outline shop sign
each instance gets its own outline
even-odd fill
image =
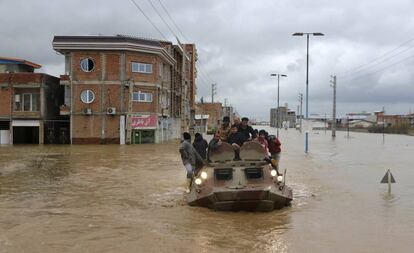
[[[131,119],[131,127],[134,129],[156,129],[157,127],[157,115],[143,115],[139,116],[133,116]]]

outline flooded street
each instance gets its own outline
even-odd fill
[[[163,145],[141,145],[121,146],[117,145],[31,146],[0,146],[0,252],[220,252],[411,252],[414,247],[414,137],[387,134],[382,145],[382,135],[373,134],[351,133],[348,139],[345,132],[338,132],[336,140],[332,140],[329,132],[320,131],[310,133],[310,153],[306,156],[303,151],[303,136],[296,130],[281,131],[282,150],[281,169],[287,169],[287,184],[293,188],[294,200],[291,207],[267,213],[231,212],[215,212],[209,209],[187,206],[184,196],[185,172],[180,159],[177,142]],[[387,185],[379,183],[387,169],[391,169],[397,183],[392,185],[392,195],[387,195]]]

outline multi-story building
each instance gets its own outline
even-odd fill
[[[186,95],[188,98],[188,103],[190,114],[189,123],[190,127],[189,131],[193,131],[195,130],[191,128],[197,123],[195,123],[196,107],[195,98],[197,91],[196,80],[197,76],[197,72],[196,63],[198,59],[198,57],[197,50],[195,44],[185,44],[185,48],[188,58],[189,62],[187,69],[186,67],[188,82],[188,91]]]
[[[185,107],[186,102],[189,98],[186,92],[188,80],[185,72],[187,63],[189,69],[193,68],[183,45],[174,45],[170,42],[117,35],[118,36],[55,36],[53,42],[53,49],[65,56],[65,75],[61,75],[61,84],[65,86],[65,102],[61,109],[61,113],[69,113],[71,120],[70,130],[72,143],[156,143],[175,138],[179,138],[180,133],[188,129],[189,123],[185,120],[190,116]]]
[[[280,128],[285,127],[295,127],[296,121],[296,113],[293,111],[289,110],[287,106],[282,106],[278,108],[271,108],[270,113],[270,126],[272,127],[276,127]]]
[[[59,78],[42,73],[34,73],[34,69],[39,69],[41,66],[35,63],[19,59],[6,58],[0,57],[0,144],[42,144],[69,143],[69,119],[59,114],[59,105],[63,104],[64,98],[64,87],[59,85]]]

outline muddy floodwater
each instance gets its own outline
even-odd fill
[[[289,208],[266,213],[232,212],[217,212],[203,208],[187,206],[184,195],[185,173],[178,152],[178,141],[160,145],[145,145],[123,146],[116,145],[32,146],[0,146],[0,252],[217,252],[414,252],[414,137],[387,134],[383,145],[381,135],[374,134],[352,133],[348,139],[345,132],[338,132],[335,140],[331,139],[329,131],[310,132],[310,152],[307,156],[303,151],[303,137],[297,130],[280,131],[283,151],[281,161],[282,170],[287,169],[287,182],[294,190],[294,200]],[[392,185],[392,194],[387,194],[387,185],[379,183],[387,169],[391,169],[397,183]]]

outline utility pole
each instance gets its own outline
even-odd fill
[[[333,105],[332,128],[332,137],[336,137],[336,76],[331,76],[332,78],[330,87],[331,86],[333,89]]]
[[[200,123],[201,130],[200,128],[201,133],[205,134],[204,133],[204,128],[205,130],[203,119],[204,121],[204,100],[202,96],[200,100],[201,106],[201,125]]]
[[[132,144],[132,118],[133,100],[133,94],[134,84],[134,80],[129,80],[129,91],[128,98],[129,96],[128,103],[127,122],[127,134],[126,143],[128,144]]]
[[[384,105],[382,109],[383,115],[382,114],[383,118],[382,116],[383,121],[382,123],[383,127],[383,142],[382,142],[384,145],[385,141],[385,109]]]
[[[300,115],[300,105],[297,105],[297,109],[296,113],[297,111],[296,116],[295,128],[297,131],[297,125],[299,120],[298,116]]]
[[[276,124],[277,130],[277,138],[279,138],[279,134],[280,120],[280,106],[279,101],[280,87],[279,83],[280,81],[280,77],[287,77],[287,75],[283,74],[271,74],[271,76],[277,76],[277,108],[276,113],[277,111],[277,126]],[[286,107],[286,112],[287,110],[287,105]]]
[[[300,111],[299,115],[300,119],[300,132],[302,132],[302,127],[303,111],[302,112],[303,104],[303,93],[299,93],[299,97],[297,98],[299,98],[300,106]]]
[[[217,93],[217,85],[218,84],[214,83],[212,84],[211,85],[211,93],[212,98],[211,100],[213,104],[214,102],[214,97]]]

